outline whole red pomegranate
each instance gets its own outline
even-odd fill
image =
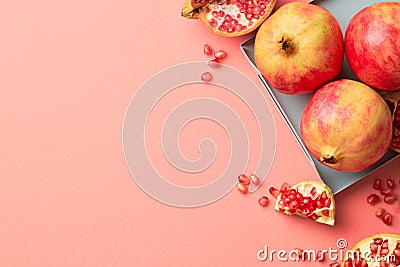
[[[261,73],[272,86],[277,90],[286,94],[297,94],[310,92],[314,91],[324,84],[332,80],[337,77],[341,70],[344,57],[344,46],[342,32],[339,24],[335,17],[327,10],[322,7],[301,2],[291,2],[282,6],[264,22],[259,29],[256,36],[254,48],[254,56],[257,67]]]
[[[356,172],[364,170],[380,159],[388,149],[390,145],[392,134],[392,122],[391,113],[385,101],[375,90],[364,84],[356,81],[345,79],[341,79],[327,84],[322,87],[314,94],[306,105],[301,118],[300,127],[301,135],[306,146],[312,155],[325,165],[339,171]]]
[[[400,90],[400,2],[381,2],[365,8],[358,12],[350,21],[346,30],[345,37],[345,50],[347,59],[350,67],[359,80],[372,87],[383,90]]]
[[[219,35],[231,37],[244,35],[253,31],[258,28],[263,21],[269,16],[275,6],[276,0],[186,0],[182,8],[182,16],[191,19],[200,19],[207,28]]]

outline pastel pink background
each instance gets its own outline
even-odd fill
[[[131,97],[147,78],[167,67],[189,61],[206,60],[201,50],[205,43],[226,50],[229,55],[224,62],[248,75],[262,90],[260,82],[240,51],[239,44],[250,36],[229,39],[215,35],[204,28],[199,21],[190,21],[179,16],[183,0],[164,1],[86,0],[55,1],[47,0],[17,0],[0,3],[0,87],[2,94],[0,101],[1,126],[0,133],[0,266],[12,267],[27,266],[233,266],[309,266],[309,263],[258,262],[256,253],[266,245],[271,249],[320,249],[335,248],[337,239],[344,238],[351,244],[368,235],[379,232],[400,233],[400,201],[395,202],[390,209],[395,214],[392,226],[386,226],[373,216],[376,207],[369,206],[364,199],[372,192],[371,185],[376,177],[400,179],[400,160],[395,161],[374,173],[337,196],[337,224],[331,227],[293,216],[286,216],[273,210],[272,205],[266,208],[259,207],[256,200],[272,185],[277,185],[285,180],[293,183],[300,180],[317,178],[276,109],[272,108],[278,133],[275,159],[268,178],[259,191],[251,195],[241,195],[235,190],[214,204],[199,208],[187,209],[175,208],[162,204],[145,194],[131,178],[124,161],[121,137],[124,114]],[[192,143],[185,151],[188,157],[197,157]],[[251,172],[255,165],[252,157],[247,172]],[[211,128],[211,136],[219,136],[217,128]],[[187,135],[182,137],[182,142],[194,142]],[[222,157],[217,164],[225,163]],[[327,266],[329,262],[316,265]],[[213,171],[218,172],[218,164]]]

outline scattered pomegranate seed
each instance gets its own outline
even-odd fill
[[[209,61],[208,62],[208,66],[212,68],[216,68],[220,66],[220,63],[218,59],[215,58]]]
[[[237,188],[239,191],[240,192],[243,194],[247,194],[248,190],[248,187],[241,183],[238,183],[237,186]]]
[[[240,183],[247,186],[248,185],[250,184],[250,180],[249,177],[244,174],[240,174],[238,178],[239,183]]]
[[[376,214],[376,217],[380,218],[384,218],[382,217],[386,214],[386,210],[383,208],[378,208],[376,211],[375,216]]]
[[[264,196],[262,196],[258,201],[259,205],[263,207],[267,206],[269,204],[269,200],[268,197]]]
[[[376,190],[381,190],[381,181],[378,177],[377,180],[376,178],[373,184],[373,188]]]
[[[260,179],[254,174],[250,174],[249,176],[251,180],[254,185],[258,185],[260,183]]]
[[[220,60],[225,58],[227,54],[226,53],[224,50],[220,50],[216,52],[215,51],[214,56],[215,58]]]
[[[201,80],[205,82],[209,82],[211,81],[213,77],[211,73],[209,72],[204,72],[201,76]]]
[[[387,187],[391,189],[395,187],[395,183],[392,179],[388,179],[387,182]]]
[[[390,225],[392,224],[392,217],[391,213],[387,212],[389,213],[387,213],[383,216],[382,220],[385,224]]]
[[[380,197],[379,196],[375,194],[372,194],[367,197],[367,202],[372,205],[374,205],[378,203],[380,199]]]
[[[384,189],[381,189],[381,195],[388,195],[392,193],[392,189],[388,188]]]
[[[294,251],[296,251],[296,253],[299,261],[300,260],[304,260],[303,250],[299,248],[295,248]]]
[[[385,195],[384,198],[384,202],[390,204],[391,204],[396,200],[396,196],[395,198],[394,196],[389,194],[390,195]]]
[[[206,44],[205,44],[203,48],[203,51],[205,55],[212,55],[213,51],[210,45]]]
[[[339,267],[342,265],[338,262],[334,262],[330,264],[329,267]]]
[[[281,192],[277,188],[273,187],[270,187],[269,190],[269,192],[272,196],[277,197],[279,196]]]

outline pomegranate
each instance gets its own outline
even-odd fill
[[[392,267],[400,266],[400,235],[391,234],[387,233],[378,234],[372,235],[360,241],[351,249],[349,251],[354,253],[346,256],[342,263],[342,267],[358,266],[379,267],[385,266]]]
[[[295,215],[308,218],[315,221],[333,226],[335,222],[335,204],[334,197],[330,188],[322,182],[312,181],[304,181],[288,188],[285,185],[277,196],[275,205],[275,209],[289,215]],[[275,192],[275,189],[269,191]]]
[[[353,16],[348,25],[345,35],[345,50],[347,59],[350,67],[357,77],[366,84],[372,87],[383,90],[400,90],[400,27],[400,2],[382,2],[366,7]]]
[[[244,35],[257,29],[260,25],[270,14],[275,6],[276,0],[187,0],[182,7],[182,16],[192,19],[200,19],[207,28],[219,35],[231,37]]]
[[[391,148],[395,151],[400,153],[400,91],[382,91],[381,94],[386,101],[392,113],[393,127],[392,139],[391,144]]]
[[[327,10],[319,6],[300,2],[291,2],[282,6],[263,23],[256,35],[254,47],[254,56],[257,67],[266,80],[277,90],[286,94],[297,94],[311,92],[316,90],[321,86],[337,77],[341,70],[344,57],[344,48],[342,31],[338,22],[334,16]]]
[[[381,158],[389,148],[392,131],[392,124],[390,111],[383,98],[375,91],[366,85],[356,81],[345,79],[341,79],[327,84],[322,87],[314,94],[306,105],[301,118],[300,127],[301,135],[306,146],[312,155],[316,158],[323,164],[329,167],[340,171],[355,172],[361,171],[366,169]]]

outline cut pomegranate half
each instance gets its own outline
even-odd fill
[[[277,197],[275,205],[275,209],[289,215],[295,215],[308,218],[320,223],[327,224],[333,226],[335,222],[335,203],[333,194],[330,188],[322,182],[312,181],[303,181],[291,187],[287,190],[281,190]]]
[[[391,144],[391,148],[395,151],[400,153],[400,91],[382,91],[381,94],[386,101],[389,107],[392,114],[393,124],[393,131]]]
[[[276,0],[187,0],[182,7],[182,16],[191,19],[200,19],[204,25],[218,35],[233,37],[234,36],[240,36],[251,32],[258,28],[261,24],[270,14],[275,6]]]
[[[389,266],[391,267],[400,266],[400,235],[391,234],[385,233],[372,235],[358,242],[350,251],[355,253],[352,255],[346,255],[346,258],[342,261],[342,266],[367,266],[372,267]]]

